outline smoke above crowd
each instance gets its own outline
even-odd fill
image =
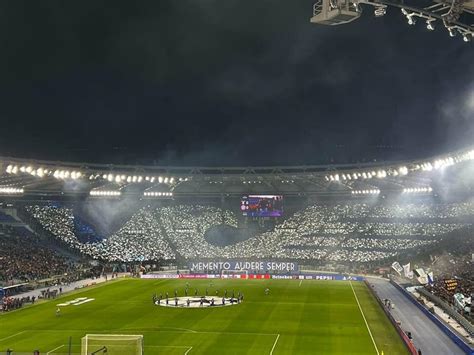
[[[0,36],[4,55],[0,59],[0,90],[4,99],[0,112],[0,147],[5,154],[26,157],[112,163],[143,163],[173,165],[281,165],[368,161],[426,156],[470,143],[473,132],[472,111],[472,86],[474,66],[470,46],[450,39],[443,31],[428,32],[407,26],[401,14],[389,13],[382,20],[366,16],[348,26],[326,27],[309,24],[313,2],[274,1],[242,5],[236,1],[163,2],[145,5],[119,1],[109,10],[86,3],[65,5],[60,10],[41,3],[30,4],[30,11],[24,13],[16,2],[1,10],[6,14]]]

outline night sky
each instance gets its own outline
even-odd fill
[[[410,27],[398,9],[390,9],[384,18],[374,18],[372,7],[365,7],[362,18],[348,25],[329,27],[311,24],[312,1],[270,0],[246,1],[239,0],[69,1],[31,1],[8,0],[0,2],[0,155],[33,158],[114,163],[186,165],[288,165],[412,158],[440,153],[474,144],[474,45],[449,36],[441,26],[431,33],[422,22]]]

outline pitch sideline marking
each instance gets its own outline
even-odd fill
[[[48,355],[51,353],[52,353],[57,350],[65,346],[66,345],[61,345],[57,347],[50,351],[45,354]]]
[[[358,305],[358,307],[364,320],[365,324],[370,336],[376,351],[377,355],[379,355],[380,354],[374,339],[370,329],[367,321],[361,307],[357,296],[354,289],[351,281],[349,281],[350,285],[356,300]]]
[[[301,285],[303,280],[301,279],[299,284],[299,288]]]
[[[1,339],[0,340],[1,343],[3,341],[11,338],[17,336],[26,332],[26,330],[24,331],[22,331],[12,335],[5,337]]]
[[[277,334],[277,336],[270,352],[270,355],[272,355],[278,341],[280,336],[280,334]]]
[[[192,347],[188,347],[190,348],[188,349],[187,350],[184,354],[184,355],[188,355],[188,354],[192,349],[194,347],[190,346]]]

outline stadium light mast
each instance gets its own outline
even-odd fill
[[[427,29],[431,31],[435,29],[434,23],[438,21],[442,23],[449,34],[452,37],[459,33],[464,42],[470,42],[474,35],[474,0],[432,0],[429,6],[421,7],[419,2],[415,1],[393,0],[318,0],[313,6],[313,15],[310,20],[311,23],[326,25],[339,25],[349,23],[359,18],[362,12],[362,5],[368,5],[373,7],[375,17],[383,17],[386,13],[389,7],[400,9],[402,13],[406,18],[409,25],[415,25],[418,19],[425,21]]]
[[[310,21],[313,23],[328,25],[337,25],[349,23],[359,18],[361,14],[361,10],[358,4],[347,0],[320,0],[313,5],[313,16]]]

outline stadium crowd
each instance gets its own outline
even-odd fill
[[[0,283],[7,284],[12,283],[25,282],[42,279],[55,275],[66,273],[72,266],[68,260],[62,256],[47,248],[31,233],[18,233],[14,227],[8,226],[0,225]]]
[[[365,263],[395,257],[405,251],[413,250],[437,243],[442,237],[470,225],[468,217],[474,214],[473,203],[443,204],[370,205],[358,204],[311,205],[281,221],[273,229],[232,245],[217,246],[207,242],[205,238],[206,231],[213,226],[225,225],[238,227],[238,219],[234,212],[216,207],[199,205],[177,205],[166,207],[142,207],[115,233],[103,240],[95,243],[81,243],[75,234],[73,209],[48,206],[30,206],[25,209],[39,222],[42,227],[64,243],[94,258],[113,261],[171,260],[181,257],[185,259],[228,258],[271,258]]]

